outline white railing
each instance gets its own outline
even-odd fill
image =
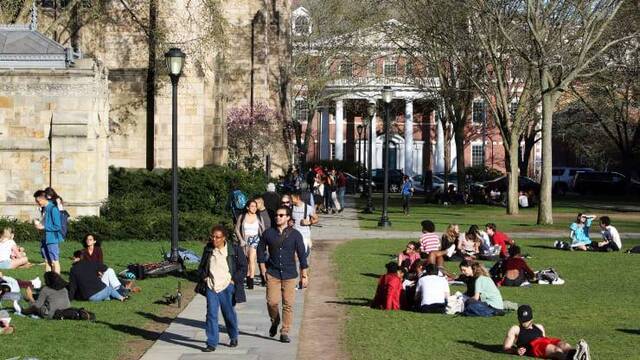
[[[351,78],[343,78],[334,80],[330,82],[329,86],[342,87],[373,86],[396,85],[403,85],[414,86],[422,88],[436,88],[440,87],[439,78],[435,77],[431,78],[401,77],[353,77]]]

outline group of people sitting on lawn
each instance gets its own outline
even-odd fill
[[[410,241],[403,252],[397,255],[397,260],[386,264],[387,273],[380,277],[372,307],[389,310],[407,310],[428,313],[452,314],[459,313],[469,316],[489,316],[504,315],[506,309],[517,310],[520,324],[510,328],[503,344],[505,351],[521,355],[555,359],[590,359],[588,344],[582,340],[575,349],[559,339],[546,337],[543,326],[532,322],[532,308],[527,305],[520,306],[503,300],[499,286],[527,286],[538,279],[540,283],[563,284],[564,280],[557,278],[551,282],[537,276],[527,263],[520,247],[492,223],[486,224],[484,231],[472,224],[466,233],[461,233],[458,224],[449,224],[440,238],[436,233],[434,223],[426,219],[422,224],[422,234],[419,241]],[[622,245],[619,234],[608,216],[603,216],[599,219],[602,238],[601,242],[592,242],[589,237],[589,230],[595,215],[578,214],[576,222],[570,225],[570,242],[557,241],[555,247],[568,250],[621,251]],[[450,274],[443,266],[445,261],[459,261],[459,275]],[[462,294],[452,295],[448,283],[465,283],[467,290]],[[497,262],[490,270],[486,269],[481,260]]]
[[[84,310],[71,308],[70,300],[102,301],[113,299],[121,301],[127,300],[130,293],[140,291],[131,280],[120,280],[113,269],[104,264],[102,247],[94,234],[87,234],[82,241],[83,249],[73,253],[68,282],[60,276],[60,245],[64,240],[66,216],[62,200],[52,188],[36,191],[34,197],[40,209],[40,218],[34,221],[34,226],[43,232],[41,248],[45,269],[43,286],[39,277],[29,281],[15,278],[0,273],[0,300],[12,300],[15,313],[50,319],[76,318],[90,319],[93,315]],[[15,242],[13,228],[2,229],[0,240],[0,269],[17,269],[32,266],[23,247],[19,247]],[[0,333],[9,333],[14,330],[4,321]],[[23,309],[19,302],[24,299],[29,306]],[[78,316],[70,316],[71,312]]]

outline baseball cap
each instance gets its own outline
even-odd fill
[[[521,322],[526,322],[532,320],[533,316],[532,312],[532,308],[528,305],[522,305],[518,307],[517,312],[518,320]]]

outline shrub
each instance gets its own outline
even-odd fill
[[[40,241],[42,237],[41,232],[36,229],[32,222],[26,222],[13,219],[4,218],[0,218],[0,231],[5,228],[9,227],[13,229],[15,235],[15,239],[17,242],[24,241]]]
[[[479,166],[467,167],[465,170],[465,174],[470,176],[474,182],[479,182],[491,180],[499,177],[505,175],[497,169],[486,167],[487,166],[477,165]]]

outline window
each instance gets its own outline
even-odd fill
[[[336,145],[335,143],[331,143],[330,146],[330,159],[335,159],[335,154],[336,148],[335,150]]]
[[[484,145],[482,144],[472,144],[471,150],[472,154],[472,166],[479,166],[484,164]]]
[[[407,59],[407,61],[405,65],[405,76],[410,77],[414,75],[414,65],[412,60],[411,59]]]
[[[474,101],[473,103],[472,114],[472,123],[475,125],[481,125],[485,122],[486,118],[486,115],[485,104],[483,100],[478,100],[480,101]]]
[[[353,76],[353,66],[350,60],[344,59],[340,65],[340,69],[339,69],[341,77],[350,78]]]
[[[386,77],[396,77],[397,75],[397,64],[395,61],[387,60],[384,63],[384,69],[383,69],[385,78]]]
[[[295,100],[295,116],[297,121],[301,123],[306,122],[308,117],[308,108],[307,104],[305,100]]]
[[[303,35],[311,33],[310,28],[310,22],[308,17],[306,16],[299,16],[295,18],[294,23],[294,33],[297,35]]]
[[[510,105],[510,115],[511,113],[512,118],[515,118],[518,108],[518,103],[517,101],[515,102],[511,102]]]

